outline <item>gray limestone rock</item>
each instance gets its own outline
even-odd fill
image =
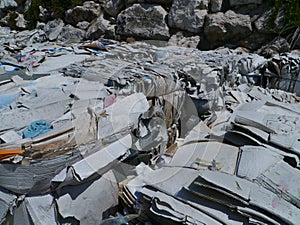
[[[104,5],[104,9],[106,13],[107,13],[111,16],[116,17],[124,8],[125,10],[125,5],[123,0],[111,0],[109,1]]]
[[[80,22],[75,26],[80,29],[85,30],[89,27],[90,23],[86,21],[81,21],[83,22]]]
[[[65,14],[65,21],[70,24],[75,25],[79,22],[83,21],[87,21],[90,22],[98,16],[99,16],[100,12],[100,5],[92,1],[87,1],[81,6],[76,6],[75,8],[67,10]]]
[[[60,19],[55,19],[57,20],[50,21],[45,25],[44,29],[45,33],[49,40],[49,41],[53,41],[57,39],[57,38],[61,32],[63,27],[64,27],[64,22]]]
[[[175,0],[172,5],[172,6],[168,15],[168,23],[170,27],[179,29],[184,30],[195,33],[199,33],[201,30],[203,26],[205,21],[205,17],[207,14],[208,5],[208,1],[206,0]]]
[[[246,15],[238,14],[230,10],[225,13],[220,12],[215,14],[208,15],[206,20],[204,32],[207,39],[213,48],[220,46],[227,42],[229,43],[233,43],[242,39],[246,37],[251,33],[252,29],[251,23],[250,16]]]
[[[213,13],[221,11],[222,6],[223,2],[223,0],[212,0],[210,1],[211,5],[211,12],[213,12]]]
[[[44,8],[41,6],[39,6],[39,11],[40,11],[39,15],[39,19],[43,22],[47,22],[49,21],[51,17],[51,13],[48,9]]]
[[[169,29],[165,21],[165,16],[166,18],[167,13],[162,7],[158,5],[148,4],[135,4],[128,8],[118,15],[117,20],[117,28],[116,33],[123,36],[131,36],[140,38],[151,39],[161,39],[165,40],[169,38],[170,34],[169,33]]]
[[[16,19],[15,18],[16,23],[16,27],[19,29],[26,29],[27,27],[27,21],[25,19],[23,14],[17,13],[18,15]]]
[[[97,39],[105,35],[111,38],[114,38],[114,29],[108,20],[104,19],[102,15],[101,15],[90,23],[90,25],[87,30],[86,35],[86,39],[96,40]]]

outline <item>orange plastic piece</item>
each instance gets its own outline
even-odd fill
[[[8,150],[4,149],[6,150],[0,150],[0,160],[1,160],[17,155],[21,154],[25,151],[23,150]]]

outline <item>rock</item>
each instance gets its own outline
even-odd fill
[[[189,0],[191,1],[183,0],[174,0],[172,6],[168,15],[168,23],[170,27],[179,29],[184,30],[195,33],[199,33],[204,25],[205,17],[207,14],[208,5],[208,1],[206,0]]]
[[[91,22],[94,19],[100,14],[100,5],[92,1],[87,1],[81,6],[76,6],[75,8],[67,10],[65,14],[65,20],[66,22],[75,26],[78,22],[85,21]]]
[[[1,19],[0,24],[2,26],[7,26],[15,30],[23,30],[27,28],[27,22],[24,18],[24,15],[17,12],[9,12],[5,17]]]
[[[130,36],[148,39],[160,39],[164,40],[168,39],[170,35],[169,33],[169,29],[165,21],[165,16],[166,18],[167,13],[162,7],[158,5],[148,4],[135,4],[128,8],[118,15],[117,20],[117,31],[116,29],[117,34],[124,36]]]
[[[16,8],[18,5],[16,1],[12,0],[1,0],[0,3],[0,9],[4,11],[7,11],[13,8]]]
[[[223,0],[211,0],[211,8],[210,8],[213,13],[221,11],[223,2]]]
[[[42,22],[37,22],[36,27],[36,29],[40,30],[44,30],[46,24]]]
[[[50,20],[51,16],[51,12],[45,8],[44,8],[41,6],[39,6],[39,11],[40,11],[39,15],[39,19],[43,22],[48,22]]]
[[[23,14],[16,13],[18,14],[18,15],[16,19],[15,18],[16,23],[14,24],[16,24],[16,28],[21,29],[26,29],[27,27],[27,21],[25,19]]]
[[[115,27],[109,23],[111,22],[103,18],[103,15],[99,16],[99,17],[92,21],[86,33],[86,39],[96,40],[97,39],[103,36],[105,36],[108,38],[114,38],[115,36]]]
[[[250,4],[262,4],[262,0],[229,0],[231,6],[247,5]]]
[[[180,46],[190,48],[196,48],[200,41],[200,37],[198,36],[188,36],[186,35],[182,32],[177,32],[176,34],[172,35],[170,39],[169,40],[168,44],[171,45]]]
[[[104,38],[113,39],[118,39],[115,30],[116,32],[116,25],[114,24],[108,24],[107,28],[105,32]]]
[[[63,27],[57,39],[57,40],[65,42],[78,42],[84,39],[85,35],[85,31],[78,28],[76,28],[71,25],[67,25]]]
[[[269,43],[259,49],[256,53],[263,56],[267,58],[270,58],[277,54],[288,52],[291,50],[290,46],[286,39],[281,37],[276,37]]]
[[[109,1],[104,5],[104,9],[106,13],[107,13],[111,16],[116,17],[124,8],[125,10],[125,5],[123,0],[111,0]]]
[[[207,17],[204,30],[206,38],[209,42],[212,48],[220,46],[225,44],[223,43],[234,43],[246,37],[250,34],[252,30],[250,16],[246,15],[238,14],[230,10],[225,13],[225,14],[221,12],[214,14],[207,15]]]
[[[60,19],[56,19],[52,21],[50,21],[46,24],[44,29],[45,33],[49,40],[49,41],[53,41],[56,40],[62,30],[62,29],[64,26],[64,22]]]
[[[83,22],[80,22],[75,26],[80,29],[85,30],[89,27],[90,23],[86,21],[81,21]]]

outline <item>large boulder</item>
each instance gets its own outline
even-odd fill
[[[125,4],[123,0],[111,0],[107,2],[104,6],[104,8],[105,12],[111,16],[116,17],[124,8],[125,10]]]
[[[60,34],[58,36],[57,40],[64,42],[78,42],[84,39],[85,37],[85,31],[78,28],[76,28],[71,25],[65,25],[61,30]]]
[[[86,35],[86,39],[94,40],[99,39],[99,38],[104,36],[107,38],[115,38],[115,29],[114,25],[111,24],[111,22],[103,18],[103,15],[100,16],[91,22],[91,23],[87,30]]]
[[[169,29],[165,21],[165,16],[166,18],[167,13],[162,7],[162,6],[150,4],[135,4],[128,8],[118,15],[117,20],[117,28],[116,33],[122,36],[131,36],[140,38],[151,39],[160,39],[164,40],[168,39],[170,35],[169,33]]]
[[[262,0],[229,0],[231,6],[247,5],[250,4],[262,4]]]
[[[57,39],[57,38],[61,32],[63,27],[64,27],[64,22],[60,19],[56,19],[51,21],[50,21],[45,25],[44,30],[46,35],[49,40],[49,41],[53,41]]]
[[[81,6],[77,6],[72,9],[67,10],[65,14],[65,20],[66,22],[75,26],[78,22],[85,21],[91,22],[94,19],[99,16],[100,12],[100,5],[92,1],[87,1]]]
[[[188,31],[194,33],[199,33],[201,30],[203,26],[205,21],[205,17],[207,14],[208,4],[208,0],[174,0],[172,6],[168,15],[168,23],[170,27]]]
[[[230,10],[225,13],[225,14],[221,12],[214,14],[207,15],[207,17],[204,30],[206,38],[209,42],[212,48],[214,48],[222,45],[225,43],[235,43],[243,38],[247,37],[252,31],[250,16],[246,15],[238,14]]]

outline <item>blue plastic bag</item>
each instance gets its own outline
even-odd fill
[[[23,138],[33,138],[40,135],[45,133],[53,129],[50,124],[49,124],[44,120],[40,120],[32,122],[28,128],[28,129],[23,131]]]

